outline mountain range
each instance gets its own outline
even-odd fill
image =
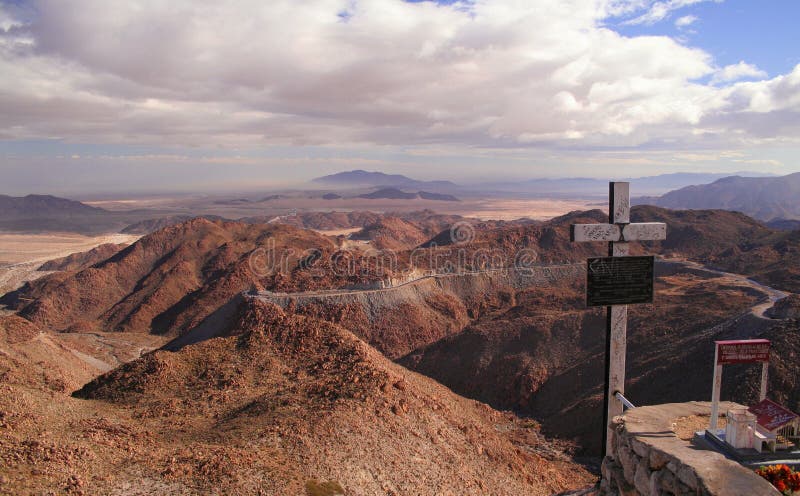
[[[539,196],[567,196],[571,195],[594,196],[604,195],[607,189],[608,180],[592,178],[543,178],[514,181],[485,181],[478,184],[463,183],[459,185],[449,181],[421,181],[397,174],[387,174],[375,171],[354,170],[342,172],[313,179],[312,183],[329,187],[346,188],[370,187],[428,189],[436,191],[465,192],[488,194],[517,193]],[[642,194],[659,194],[690,185],[705,184],[733,175],[758,177],[770,175],[756,172],[718,173],[703,173],[681,172],[639,177],[618,178],[618,180],[629,181],[635,184],[636,191]]]
[[[481,187],[489,191],[493,190],[513,192],[525,192],[531,194],[561,196],[579,195],[590,196],[601,196],[606,194],[609,180],[630,181],[639,194],[658,194],[691,185],[704,184],[733,175],[728,173],[669,173],[652,176],[612,178],[605,179],[587,178],[545,178],[525,180],[516,182],[483,183]],[[733,173],[745,176],[764,176],[765,174],[754,172]]]
[[[687,186],[667,193],[659,197],[633,199],[638,203],[645,203],[673,209],[721,209],[739,211],[761,220],[767,221],[800,219],[800,172],[778,177],[750,177],[732,176],[719,179],[709,184]]]

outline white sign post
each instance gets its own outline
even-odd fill
[[[571,240],[578,242],[608,242],[608,255],[614,257],[629,256],[629,241],[662,240],[666,239],[666,223],[630,223],[629,182],[609,182],[609,224],[576,224],[571,226]],[[615,305],[607,307],[606,349],[605,360],[606,384],[604,395],[602,456],[612,455],[612,448],[608,445],[609,433],[609,420],[623,413],[623,405],[615,396],[616,392],[624,395],[627,321],[627,305]]]

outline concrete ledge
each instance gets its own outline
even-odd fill
[[[623,415],[612,420],[613,436],[611,440],[614,456],[604,458],[602,466],[601,494],[612,495],[711,495],[715,496],[776,495],[780,494],[772,485],[752,471],[726,458],[722,454],[699,447],[677,437],[672,426],[681,417],[708,416],[710,412],[710,402],[689,402],[640,407],[629,410]],[[723,412],[734,404],[722,403],[720,407]]]

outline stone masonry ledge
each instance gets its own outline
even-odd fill
[[[613,457],[606,457],[603,463],[603,477],[601,488],[603,494],[637,494],[647,496],[664,494],[687,495],[691,494],[715,496],[775,495],[780,494],[772,485],[752,471],[726,458],[720,453],[702,448],[677,437],[673,429],[673,423],[681,417],[710,416],[710,402],[689,402],[645,406],[631,409],[613,420]],[[723,401],[720,405],[720,411],[724,412],[735,404]]]

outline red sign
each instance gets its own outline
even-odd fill
[[[717,365],[742,363],[769,362],[770,341],[765,339],[753,339],[751,340],[740,340],[716,341],[717,351]]]
[[[748,408],[750,412],[756,415],[758,424],[770,431],[773,431],[782,427],[792,421],[798,418],[797,414],[767,399],[759,403]]]

